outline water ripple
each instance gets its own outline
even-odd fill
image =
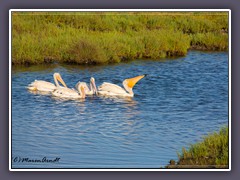
[[[129,168],[158,168],[167,164],[170,159],[177,159],[176,151],[180,152],[183,146],[187,146],[201,139],[203,135],[216,130],[228,123],[228,53],[208,53],[196,51],[192,51],[185,57],[162,61],[140,60],[112,65],[94,66],[55,65],[48,68],[44,67],[14,68],[12,75],[12,155],[33,158],[48,156],[53,157],[61,157],[60,164],[55,164],[49,167],[82,168]],[[97,86],[104,82],[111,82],[122,86],[123,79],[143,74],[149,75],[138,82],[134,89],[135,94],[134,98],[105,97],[88,97],[84,100],[76,101],[56,98],[38,93],[34,94],[26,90],[26,86],[36,78],[53,82],[52,76],[53,72],[60,72],[69,87],[74,87],[75,83],[79,81],[89,82],[90,77],[95,77]],[[42,164],[24,164],[14,163],[12,167],[42,167]]]

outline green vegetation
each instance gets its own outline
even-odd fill
[[[156,59],[174,56],[183,56],[187,54],[187,50],[191,48],[209,50],[228,50],[228,12],[12,12],[12,64],[36,64],[52,62],[87,64],[112,63],[133,59],[146,58]]]
[[[225,127],[221,129],[219,133],[214,133],[204,137],[202,142],[197,143],[190,146],[189,151],[184,148],[182,149],[182,153],[178,155],[179,159],[176,165],[173,160],[170,161],[170,165],[167,166],[167,168],[228,168],[228,159],[229,161],[228,154],[229,154],[228,147],[229,149],[228,142],[229,144],[228,137],[228,127]]]

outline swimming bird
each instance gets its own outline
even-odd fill
[[[53,96],[64,98],[73,99],[85,98],[85,90],[83,85],[79,84],[77,85],[76,86],[76,91],[75,89],[71,89],[66,87],[57,87],[52,93]]]
[[[55,85],[52,83],[45,81],[40,80],[36,80],[30,84],[28,85],[27,89],[32,91],[36,91],[51,92],[57,88],[58,87],[60,87],[59,83],[58,82],[58,81],[62,83],[61,84],[65,87],[67,87],[67,86],[63,80],[60,74],[58,73],[54,73],[53,76],[55,84]]]
[[[86,82],[81,82],[79,81],[75,86],[76,89],[78,85],[82,85],[84,88],[86,96],[87,95],[91,95],[95,94],[97,95],[98,93],[97,88],[95,82],[95,80],[92,76],[90,79],[90,86],[88,86]]]
[[[110,83],[105,82],[101,85],[98,88],[98,93],[101,95],[116,96],[133,97],[134,95],[133,90],[132,90],[136,83],[140,80],[146,76],[146,74],[142,75],[127,79],[124,80],[122,84],[123,84],[124,89],[121,87],[117,85]]]

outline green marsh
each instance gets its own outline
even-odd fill
[[[170,161],[170,165],[167,166],[167,168],[228,168],[229,162],[229,142],[228,137],[229,139],[228,133],[229,135],[228,126],[221,128],[219,132],[215,132],[204,137],[202,141],[195,144],[191,144],[190,148],[189,149],[183,148],[181,153],[178,153],[178,158],[179,158],[177,163],[173,162],[173,160]]]
[[[128,60],[144,58],[145,59],[157,59],[174,56],[186,56],[188,49],[214,50],[223,51],[228,50],[228,12],[12,12],[12,64],[37,64],[53,62],[85,64],[92,64],[115,63]]]

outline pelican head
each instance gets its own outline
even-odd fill
[[[146,74],[138,76],[132,78],[126,79],[123,81],[123,85],[126,90],[131,94],[133,94],[133,91],[132,90],[136,83],[140,80],[146,76]]]
[[[97,94],[95,95],[98,95],[98,91],[96,86],[94,77],[91,77],[90,80],[90,86],[92,86],[93,92]]]
[[[77,86],[77,89],[80,94],[81,98],[85,98],[86,97],[85,90],[84,86],[80,83],[79,83],[75,86]]]
[[[67,86],[63,80],[60,74],[59,73],[55,73],[53,74],[54,80],[56,85],[59,86],[58,80],[60,83],[61,81],[61,83],[64,87],[68,87]]]

